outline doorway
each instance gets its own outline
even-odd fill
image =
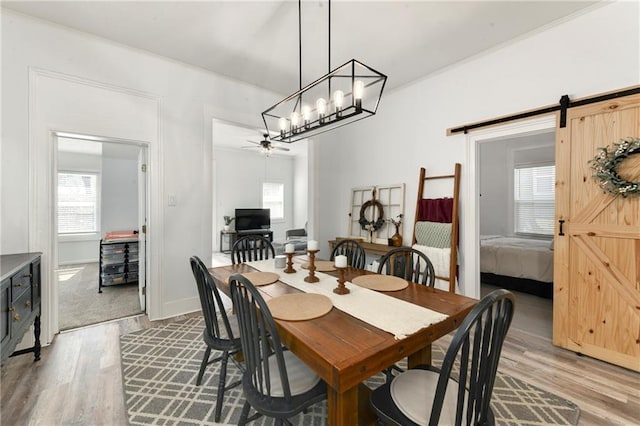
[[[528,122],[517,123],[469,135],[470,173],[470,199],[475,201],[474,215],[476,227],[469,237],[474,247],[469,247],[476,260],[474,276],[479,284],[478,295],[482,296],[496,288],[508,288],[516,296],[519,309],[512,326],[551,341],[553,332],[552,316],[553,308],[553,228],[554,223],[555,116],[549,116]]]
[[[147,207],[146,155],[147,147],[141,143],[81,135],[57,133],[55,137],[56,147],[56,168],[53,200],[55,220],[55,285],[58,303],[58,330],[65,330],[144,313],[146,286],[146,236],[144,232]]]

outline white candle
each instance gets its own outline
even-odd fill
[[[307,246],[309,251],[314,250],[312,251],[318,250],[318,242],[314,240],[310,240],[309,242],[308,240],[308,244]]]
[[[339,268],[343,268],[347,267],[347,257],[343,255],[339,255],[335,257],[335,266]]]
[[[295,248],[294,244],[286,244],[285,247],[285,253],[293,253],[295,252]]]

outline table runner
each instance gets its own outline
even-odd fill
[[[286,274],[280,269],[275,269],[273,259],[260,261],[247,262],[247,264],[263,272],[275,272],[279,274],[282,282],[304,292],[322,294],[330,298],[334,307],[346,313],[394,335],[396,339],[402,339],[414,333],[423,328],[446,319],[447,315],[383,294],[355,285],[350,282],[345,282],[345,286],[350,290],[350,294],[340,295],[332,292],[337,285],[337,278],[323,273],[314,274],[321,280],[317,283],[308,283],[303,280],[308,274],[308,270],[299,270],[295,273]]]

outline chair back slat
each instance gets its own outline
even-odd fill
[[[232,264],[242,263],[260,260],[264,260],[275,257],[275,249],[268,239],[260,235],[247,235],[236,240],[232,247],[231,254]]]
[[[238,318],[242,348],[245,359],[246,369],[250,375],[252,384],[256,391],[245,395],[249,401],[260,399],[271,399],[273,395],[271,385],[277,379],[274,383],[280,383],[283,395],[275,395],[279,398],[284,397],[286,401],[291,401],[291,392],[281,343],[274,320],[264,300],[254,285],[246,278],[239,274],[234,274],[229,279],[233,303]],[[275,362],[269,362],[270,357],[275,358]]]
[[[349,239],[343,239],[335,245],[330,256],[330,260],[334,260],[336,255],[343,255],[347,257],[347,264],[352,267],[359,269],[364,269],[366,264],[366,253],[364,249],[357,241]]]
[[[216,340],[225,340],[234,339],[233,332],[226,313],[222,299],[210,273],[200,258],[194,255],[190,260],[192,270],[197,286],[207,333]],[[221,327],[220,320],[222,320],[222,326],[227,335],[221,333]]]
[[[513,295],[507,290],[500,289],[493,292],[483,298],[467,316],[457,331],[444,358],[436,390],[429,425],[438,425],[448,382],[457,360],[459,364],[456,425],[467,424],[490,424],[489,418],[492,414],[490,408],[490,402],[503,343],[512,320],[515,300]]]
[[[431,287],[435,287],[435,275],[433,265],[429,258],[422,252],[410,247],[399,247],[389,251],[380,258],[377,273],[382,274],[393,275],[418,284],[427,285]]]

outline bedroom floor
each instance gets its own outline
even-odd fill
[[[551,340],[552,336],[553,302],[551,299],[547,299],[537,296],[515,291],[512,291],[516,299],[515,310],[511,328],[515,328],[537,336]],[[500,287],[487,284],[481,284],[481,295],[483,296]]]

